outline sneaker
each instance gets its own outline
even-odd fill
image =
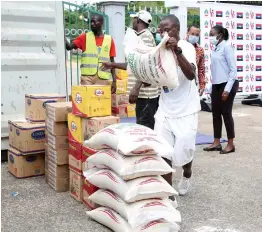
[[[189,189],[190,185],[190,178],[182,177],[178,186],[178,191],[180,196],[182,196],[186,195]]]

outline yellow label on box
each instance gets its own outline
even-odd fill
[[[119,79],[124,80],[128,79],[128,72],[125,70],[116,69],[116,75]]]
[[[84,140],[85,130],[85,124],[86,126],[88,122],[86,118],[82,118],[74,115],[71,113],[69,113],[68,116],[68,137],[69,141],[77,142],[81,144]]]
[[[79,116],[84,117],[106,116],[111,115],[111,87],[109,84],[108,86],[102,85],[84,85],[82,86],[72,86],[72,113]]]
[[[126,94],[127,92],[127,82],[128,84],[127,80],[116,80],[116,94]],[[111,82],[112,84],[112,81]]]
[[[136,104],[131,104],[133,105],[128,105],[127,108],[127,116],[130,117],[136,117]]]

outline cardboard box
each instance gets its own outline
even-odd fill
[[[53,147],[47,146],[46,153],[46,157],[47,157],[51,160],[58,165],[64,165],[69,164],[69,160],[68,149],[53,150],[55,149],[51,148]]]
[[[56,122],[50,119],[51,118],[46,118],[46,128],[48,131],[50,133],[57,136],[66,135],[68,135],[68,123],[66,122]]]
[[[51,174],[52,173],[48,173],[48,182],[49,186],[55,190],[57,192],[64,192],[69,191],[69,177],[56,177]]]
[[[45,171],[45,156],[44,152],[42,153],[26,155],[23,154],[17,150],[12,148],[9,148],[8,153],[8,171],[16,177],[19,178],[33,177],[34,176],[44,175]]]
[[[48,171],[52,176],[56,177],[67,178],[65,177],[69,178],[69,166],[67,165],[58,165],[50,159],[50,156],[48,159]]]
[[[80,174],[82,173],[82,144],[69,140],[69,146],[68,150],[69,158],[69,168]]]
[[[88,147],[82,146],[82,172],[86,170],[88,168],[86,164],[86,162],[87,158],[91,156],[92,155],[93,155],[98,152],[98,151]]]
[[[87,132],[88,120],[87,118],[83,118],[76,116],[71,113],[69,113],[68,116],[68,138],[69,140],[75,142],[80,143],[82,144],[87,137]]]
[[[46,107],[47,103],[64,102],[66,101],[66,96],[54,93],[50,94],[26,94],[25,97],[25,111],[26,119],[30,121],[31,122],[43,122],[45,121],[46,113]]]
[[[115,69],[117,78],[122,79],[120,80],[124,80],[128,79],[128,74],[127,70],[123,70],[117,69],[116,70]]]
[[[59,102],[55,103],[48,103],[46,107],[46,117],[50,119],[55,122],[65,122],[67,121],[67,117],[68,113],[72,112],[72,102]]]
[[[88,119],[88,124],[86,128],[86,133],[87,137],[83,139],[89,139],[98,132],[108,126],[113,124],[117,124],[120,123],[120,119],[119,117],[111,116],[107,116],[105,117],[94,117],[90,119]]]
[[[80,202],[82,202],[83,186],[83,180],[82,175],[79,174],[72,170],[70,170],[70,195],[75,199]]]
[[[136,104],[131,104],[127,106],[127,115],[129,118],[132,117],[136,117]]]
[[[41,153],[45,151],[45,124],[43,123],[39,123],[33,124],[28,122],[16,121],[9,121],[9,129],[12,133],[9,133],[9,142],[10,146],[18,150],[19,151],[24,154],[28,154]]]
[[[79,116],[83,117],[87,117],[104,116],[111,115],[111,89],[110,85],[106,86],[100,85],[87,85],[83,86],[72,86],[72,113]]]
[[[118,107],[112,107],[112,115],[122,118],[124,118],[128,117],[127,111],[127,107],[125,106],[120,106]]]
[[[66,135],[60,136],[56,136],[49,133],[47,133],[47,141],[48,145],[54,149],[55,150],[62,150],[60,149],[64,150],[68,149],[69,142],[68,141],[68,136]]]
[[[88,199],[88,197],[98,190],[100,188],[98,188],[90,183],[84,178],[86,177],[83,177],[83,204],[89,209],[87,210],[92,210],[98,207],[98,205],[97,205],[93,202]]]
[[[112,94],[112,107],[127,106],[129,103],[129,96],[124,94],[118,94],[120,95],[114,94]]]
[[[127,84],[128,84],[127,80],[116,80],[116,92],[117,96],[119,94],[126,94],[127,92]],[[110,81],[111,83],[113,82],[111,81]]]

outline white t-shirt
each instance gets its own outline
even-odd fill
[[[195,113],[201,110],[199,93],[198,92],[197,87],[194,80],[190,81],[186,77],[179,66],[178,69],[178,76],[180,85],[175,89],[168,89],[168,92],[162,89],[159,101],[159,107],[155,117],[177,118],[187,116]],[[197,70],[196,59],[196,53],[195,49],[192,44],[191,44],[185,40],[179,40],[178,45],[182,50],[183,54],[188,61],[190,63],[194,64]]]

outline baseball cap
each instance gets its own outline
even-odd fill
[[[148,24],[150,24],[152,21],[152,17],[151,15],[148,11],[143,10],[139,11],[139,12],[135,14],[131,14],[130,17],[134,18],[138,18],[144,22]]]

